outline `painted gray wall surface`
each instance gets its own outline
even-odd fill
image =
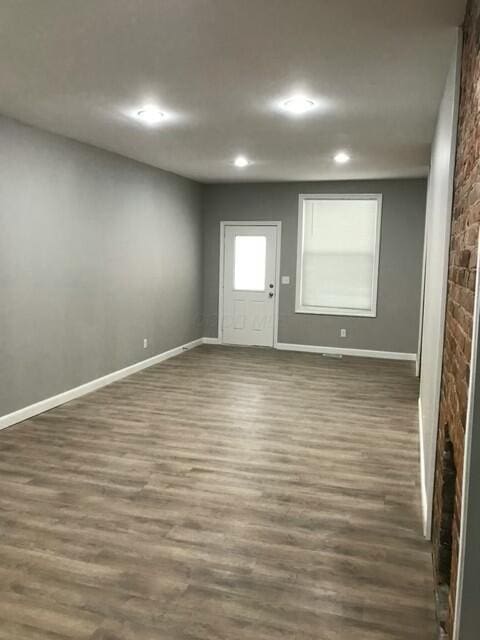
[[[202,336],[202,240],[201,185],[101,150],[34,129],[0,117],[0,416],[8,413]],[[143,349],[143,337],[149,338],[149,349]]]
[[[472,343],[472,357],[468,407],[465,437],[465,448],[462,496],[462,520],[461,524],[456,608],[453,640],[477,640],[479,636],[480,616],[480,497],[480,278],[476,280],[476,297]]]
[[[430,536],[433,499],[436,448],[441,380],[450,235],[452,208],[460,74],[460,36],[458,45],[452,55],[451,65],[439,111],[431,158],[431,166],[427,196],[425,259],[424,307],[422,337],[420,395],[421,422],[422,494],[424,529],[426,536]]]
[[[400,180],[308,183],[230,184],[205,186],[203,199],[204,227],[205,284],[204,295],[205,336],[216,337],[218,322],[219,251],[220,221],[279,220],[282,224],[281,275],[290,275],[291,285],[280,285],[279,342],[288,343],[415,353],[417,348],[425,213],[426,180]],[[383,193],[383,205],[377,318],[367,318],[295,314],[295,287],[299,193]],[[340,328],[347,328],[347,340],[339,337]]]
[[[466,514],[465,531],[463,535],[464,554],[462,558],[463,570],[463,578],[461,591],[459,595],[460,600],[457,606],[459,607],[458,626],[459,633],[458,640],[478,640],[480,623],[480,582],[479,578],[480,572],[480,384],[477,376],[474,401],[474,421],[472,425],[470,460],[466,481],[468,489],[463,507]],[[479,371],[480,364],[477,353],[477,371]]]

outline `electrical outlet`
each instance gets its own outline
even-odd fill
[[[340,329],[340,337],[342,338],[346,338],[347,336],[347,330],[345,329]]]
[[[146,349],[148,348],[148,339],[146,338],[144,338],[143,343],[143,348]]]
[[[281,276],[281,284],[286,285],[290,284],[290,276]]]

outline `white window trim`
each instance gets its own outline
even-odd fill
[[[382,194],[299,194],[297,254],[296,289],[296,299],[295,312],[307,314],[326,315],[366,317],[377,317],[377,311],[378,279],[379,270],[380,250],[381,228],[382,208]],[[355,309],[310,306],[301,304],[302,280],[302,268],[304,225],[304,202],[310,200],[377,200],[377,221],[372,285],[372,291],[371,310],[367,311]]]

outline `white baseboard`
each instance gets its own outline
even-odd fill
[[[383,351],[378,351],[362,349],[316,346],[318,345],[305,345],[286,343],[277,343],[274,347],[280,350],[293,351],[332,355],[340,355],[384,359],[395,360],[416,361],[416,353],[410,353]]]
[[[324,354],[352,356],[385,359],[411,361],[416,362],[418,354],[414,353],[379,351],[360,349],[335,347],[326,347],[314,345],[304,345],[298,344],[277,342],[273,348],[280,350]],[[219,338],[207,337],[203,337],[203,344],[215,345],[222,344]]]
[[[106,375],[88,382],[84,384],[13,412],[0,417],[0,430],[33,417],[46,411],[96,390],[144,369],[150,367],[200,345],[204,342],[204,338],[202,338],[189,342],[152,357]]]
[[[213,345],[220,344],[219,338],[204,337],[195,340],[101,377],[74,388],[61,393],[0,417],[0,430],[23,421],[110,384],[144,369],[176,356],[185,351],[203,344]],[[276,343],[275,348],[283,350],[317,353],[349,355],[367,357],[404,360],[415,360],[416,354],[337,348],[306,345],[299,345],[287,343]]]
[[[419,396],[418,401],[418,410],[419,432],[420,465],[421,502],[422,510],[422,525],[424,537],[429,539],[428,522],[428,503],[426,487],[425,455],[423,437],[424,437],[423,428],[423,422],[421,398]]]

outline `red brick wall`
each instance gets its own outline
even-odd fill
[[[449,524],[448,511],[448,479],[449,475],[448,462],[449,439],[453,446],[453,459],[456,470],[455,484],[452,488],[453,523],[449,610],[447,628],[451,636],[453,621],[457,572],[465,430],[472,330],[472,319],[476,273],[477,243],[480,218],[480,0],[469,0],[464,27],[464,47],[463,51],[459,125],[449,266],[446,320],[436,471],[433,524],[434,564],[436,577],[438,584],[448,578],[442,565],[442,543],[445,547],[445,526]]]

